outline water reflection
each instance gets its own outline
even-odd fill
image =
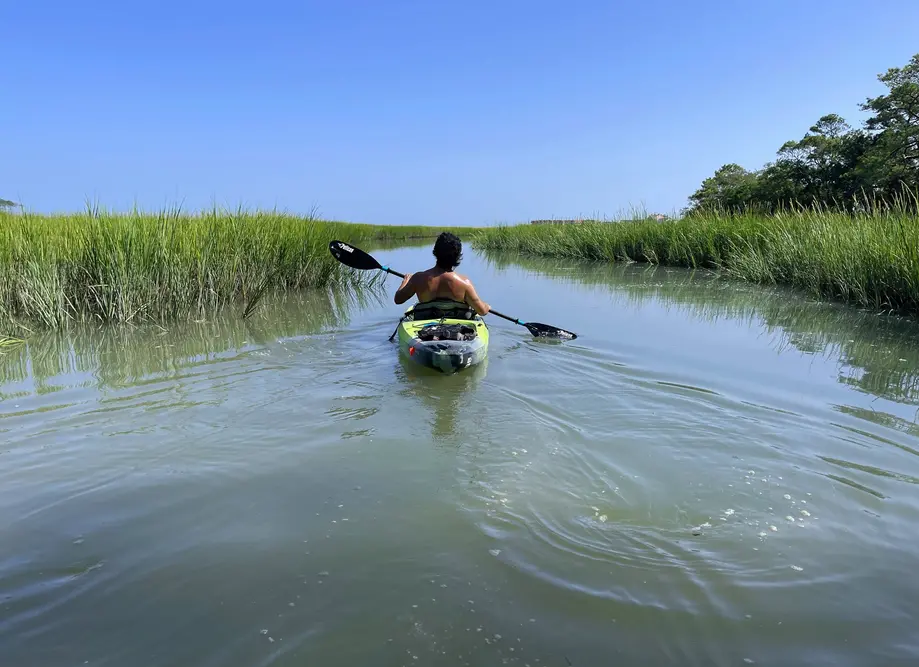
[[[402,387],[400,394],[419,404],[422,410],[411,417],[416,420],[421,415],[430,425],[432,439],[437,447],[456,446],[469,434],[471,417],[475,411],[471,404],[475,401],[475,389],[480,386],[487,373],[488,358],[478,365],[452,375],[446,375],[439,371],[421,366],[399,354],[398,363],[395,367],[395,378]]]
[[[125,325],[81,326],[63,331],[44,332],[27,338],[24,344],[6,349],[0,356],[0,400],[33,394],[44,394],[62,389],[57,379],[66,380],[68,386],[97,386],[103,389],[142,385],[147,378],[174,377],[226,357],[263,348],[279,340],[294,339],[346,326],[352,311],[380,302],[381,294],[377,289],[359,292],[299,292],[268,297],[247,320],[231,312],[214,319],[178,322],[163,326],[157,325],[131,326]]]
[[[547,345],[502,322],[494,327],[489,358],[483,365],[450,377],[412,364],[387,340],[397,320],[389,281],[381,307],[302,294],[266,302],[249,322],[235,316],[162,328],[111,327],[36,337],[3,355],[0,418],[0,510],[12,520],[0,526],[0,652],[10,664],[141,663],[155,650],[173,664],[750,664],[793,664],[806,654],[814,665],[890,664],[915,658],[916,544],[905,537],[919,516],[919,428],[847,388],[914,403],[915,362],[892,368],[889,356],[915,360],[912,328],[763,290],[681,270],[527,262],[563,281],[597,285],[571,296],[575,304],[599,305],[597,327],[574,345]],[[683,349],[683,331],[647,336],[646,322],[693,328],[694,319],[726,321],[724,326],[694,328],[696,350]],[[523,299],[566,294],[549,280],[528,280]],[[793,354],[766,354],[738,319]],[[640,325],[626,329],[618,311],[642,309]],[[811,378],[807,369],[816,354],[832,359],[828,377],[825,362]],[[400,267],[419,265],[426,250],[389,262]],[[519,271],[493,261],[487,280]],[[687,317],[658,317],[665,309],[680,309]]]
[[[713,272],[648,265],[593,263],[488,252],[484,260],[498,272],[515,265],[573,284],[607,287],[619,306],[638,306],[650,299],[656,300],[666,308],[680,309],[703,321],[733,320],[759,326],[772,337],[772,344],[778,352],[791,347],[803,353],[838,359],[838,382],[866,393],[900,403],[919,406],[919,322],[906,318],[868,313],[839,304],[809,301],[790,289],[746,284],[722,278]]]

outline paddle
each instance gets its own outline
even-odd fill
[[[358,248],[340,241],[332,240],[329,245],[330,252],[336,259],[347,266],[359,270],[381,270],[404,279],[404,274],[395,271],[386,266],[381,265],[375,258]],[[526,327],[534,337],[549,337],[573,340],[577,338],[576,334],[560,328],[545,324],[533,322],[522,322],[518,319],[503,314],[491,308],[490,313],[514,323]]]

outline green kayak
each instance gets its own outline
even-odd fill
[[[397,329],[400,352],[421,365],[447,373],[451,373],[479,364],[486,358],[489,338],[488,328],[483,319],[468,305],[450,300],[438,300],[413,305],[406,310]]]

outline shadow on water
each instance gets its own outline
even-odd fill
[[[484,255],[485,261],[498,272],[512,266],[519,266],[562,282],[607,288],[624,306],[638,306],[651,299],[657,300],[665,309],[681,309],[693,318],[704,321],[731,320],[762,326],[763,332],[772,336],[776,352],[794,348],[802,353],[838,360],[838,382],[870,395],[905,404],[919,406],[919,323],[910,319],[861,311],[840,304],[811,301],[786,288],[753,285],[723,278],[710,271],[647,265],[599,263],[528,257],[490,252]]]

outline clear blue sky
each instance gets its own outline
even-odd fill
[[[80,210],[89,198],[108,208],[218,205],[277,208],[363,222],[422,224],[489,224],[545,217],[614,216],[635,207],[667,213],[681,208],[701,180],[727,161],[755,169],[772,158],[783,141],[800,137],[817,118],[832,111],[858,122],[858,103],[884,90],[875,75],[905,62],[919,49],[919,4],[916,0],[717,2],[484,1],[198,2],[86,2],[29,0],[3,3],[0,68],[0,197],[14,199],[37,211]]]

